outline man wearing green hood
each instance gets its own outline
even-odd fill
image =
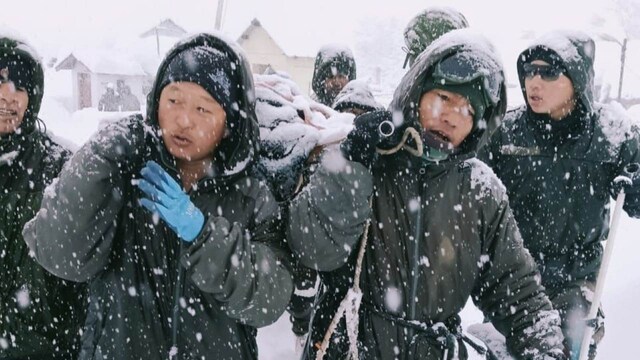
[[[417,14],[407,25],[403,33],[406,47],[402,49],[407,53],[403,67],[410,66],[414,63],[417,57],[435,40],[446,33],[455,30],[469,27],[468,21],[463,14],[456,10],[448,7],[430,7]]]
[[[312,89],[314,93],[313,99],[327,106],[331,107],[336,97],[348,82],[356,78],[356,66],[354,57],[352,52],[347,46],[340,44],[329,44],[324,46],[319,50],[315,60],[314,71],[312,81]]]
[[[586,316],[588,312],[603,254],[601,242],[606,239],[609,229],[609,203],[619,190],[619,184],[613,182],[621,174],[628,179],[624,209],[630,217],[640,217],[640,176],[636,170],[640,161],[638,131],[621,109],[612,104],[604,105],[594,103],[594,69],[595,43],[588,35],[577,32],[552,32],[537,40],[518,57],[517,66],[519,78],[526,104],[507,113],[503,124],[480,154],[480,158],[490,165],[504,183],[526,246],[538,264],[547,293],[562,318],[567,351],[579,351]],[[604,335],[603,316],[601,311],[597,319],[586,319],[596,327],[589,357],[595,358],[596,346]]]
[[[58,144],[46,133],[43,122],[38,117],[43,95],[44,75],[39,57],[30,45],[5,34],[0,34],[0,269],[3,278],[0,284],[0,359],[66,359],[75,358],[79,351],[79,330],[84,317],[84,287],[60,279],[50,274],[32,258],[21,234],[24,224],[34,216],[40,205],[45,187],[54,180],[71,154],[69,150]]]

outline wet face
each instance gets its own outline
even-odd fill
[[[177,159],[178,165],[182,165],[211,160],[215,150],[222,140],[226,126],[226,113],[220,104],[201,86],[190,82],[175,82],[168,85],[162,90],[159,102],[158,117],[164,143],[168,151]]]
[[[419,107],[419,119],[424,131],[427,131],[435,139],[441,142],[447,147],[457,148],[470,133],[473,127],[473,116],[474,112],[467,98],[454,92],[438,89],[433,89],[423,94],[420,100]]]
[[[525,89],[527,102],[534,112],[540,114],[548,114],[553,119],[558,120],[562,119],[572,111],[575,106],[574,91],[573,85],[570,79],[564,74],[560,74],[557,78],[551,77],[546,77],[540,74],[528,73],[525,70]],[[535,60],[529,64],[543,66],[550,66],[547,62],[540,60]]]
[[[343,74],[339,73],[326,79],[325,80],[324,85],[326,93],[333,97],[335,97],[346,85],[349,81],[349,78]]]
[[[20,88],[16,88],[12,82],[0,83],[0,135],[10,134],[16,131],[24,120],[24,116],[28,105],[28,94],[25,89]]]

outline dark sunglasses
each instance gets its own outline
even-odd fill
[[[565,72],[564,68],[555,66],[547,65],[541,65],[529,63],[525,63],[523,66],[524,77],[530,79],[540,74],[541,79],[545,81],[554,81],[558,79],[560,75],[561,75]]]

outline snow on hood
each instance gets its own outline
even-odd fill
[[[318,56],[320,56],[324,59],[332,59],[340,56],[344,56],[350,58],[355,58],[350,48],[346,44],[336,43],[328,44],[321,47],[318,52]]]
[[[0,38],[7,38],[15,40],[19,43],[16,48],[28,54],[31,58],[42,66],[42,57],[35,49],[25,37],[17,31],[5,25],[0,25]]]
[[[604,139],[599,139],[599,141],[603,141],[609,153],[609,155],[615,158],[617,158],[622,144],[631,137],[635,135],[632,134],[637,131],[637,123],[634,123],[628,115],[628,112],[618,103],[614,101],[604,105],[601,107],[599,116],[597,118],[598,123],[604,137]]]
[[[376,101],[369,86],[365,81],[356,79],[349,82],[340,92],[337,96],[332,106],[335,109],[339,111],[348,108],[367,108],[371,111],[376,110],[383,110],[384,108],[381,104]]]

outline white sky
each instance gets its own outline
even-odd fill
[[[395,0],[226,0],[224,29],[234,35],[239,34],[255,16],[278,39],[287,45],[287,49],[315,49],[324,43],[345,39],[348,44],[357,25],[361,22],[377,18],[397,18],[406,23],[414,15],[426,6],[451,6],[462,11],[472,25],[496,41],[520,36],[523,32],[532,30],[540,32],[555,28],[571,28],[586,29],[593,14],[599,14],[614,1],[608,0],[537,0],[533,1],[475,0]],[[4,3],[0,22],[14,28],[29,38],[36,46],[49,48],[60,44],[64,45],[108,42],[125,34],[139,34],[165,18],[171,18],[189,31],[213,30],[217,0],[115,0],[103,1],[71,0],[23,0]]]
[[[313,56],[322,44],[340,42],[352,46],[359,40],[362,49],[362,38],[371,28],[371,23],[386,24],[387,30],[371,34],[366,45],[384,42],[402,43],[402,29],[412,17],[427,6],[448,6],[463,11],[472,27],[484,34],[495,43],[502,56],[508,80],[512,83],[518,83],[514,75],[516,55],[535,37],[553,29],[569,29],[586,31],[591,34],[601,31],[592,25],[595,14],[610,19],[616,0],[428,0],[227,0],[224,13],[223,31],[235,39],[248,26],[253,18],[258,18],[267,30],[289,55]],[[3,5],[0,25],[6,25],[22,34],[46,57],[67,55],[72,49],[90,46],[112,46],[133,38],[166,18],[170,18],[190,32],[213,31],[218,0],[212,0],[22,0]],[[596,72],[617,89],[620,47],[612,43],[600,42],[597,47]],[[388,64],[402,61],[403,55],[398,48],[398,53],[391,54],[380,64],[384,71]],[[640,81],[640,71],[627,66],[630,84],[635,83],[634,76]],[[618,39],[622,33],[612,26],[610,21],[603,26]],[[630,53],[640,53],[640,40],[630,43]],[[627,65],[636,64],[638,59],[630,58]],[[399,76],[394,69],[388,69],[394,78]],[[356,60],[359,64],[358,52],[356,48]],[[370,63],[378,59],[367,59]]]

